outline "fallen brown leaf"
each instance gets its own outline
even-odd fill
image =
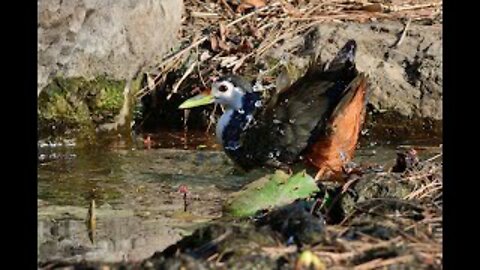
[[[218,45],[218,40],[216,36],[215,35],[211,35],[210,37],[210,41],[211,49],[214,51],[218,51],[219,46]]]
[[[383,8],[381,4],[379,3],[373,3],[375,4],[371,4],[363,6],[361,9],[369,12],[382,12],[383,10]]]
[[[253,47],[253,45],[251,41],[250,41],[246,38],[242,38],[242,40],[240,44],[237,47],[234,52],[236,53],[240,52],[244,53],[248,53],[252,51]]]
[[[258,8],[262,7],[266,5],[265,0],[242,0],[241,3],[244,4],[249,5],[253,7]]]
[[[282,1],[282,7],[285,13],[294,17],[299,17],[301,14],[293,5],[285,1]]]
[[[225,51],[229,51],[230,50],[230,46],[228,46],[228,45],[225,41],[221,40],[219,40],[218,44],[219,48],[220,48]]]
[[[220,23],[220,28],[219,26],[220,32],[220,37],[222,41],[225,41],[228,34],[228,30],[224,24],[222,23]]]
[[[264,0],[242,0],[240,5],[237,7],[236,11],[240,13],[242,13],[246,10],[250,8],[260,8],[265,6],[266,4]]]
[[[262,37],[258,28],[250,23],[248,23],[249,34],[254,37],[258,39],[262,38]]]

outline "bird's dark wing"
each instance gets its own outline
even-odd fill
[[[298,91],[288,91],[280,94],[277,105],[273,106],[273,109],[266,113],[266,118],[268,122],[272,123],[274,132],[274,142],[275,147],[281,149],[282,156],[281,159],[292,163],[311,142],[312,136],[315,136],[314,131],[321,132],[334,107],[339,97],[345,88],[345,82],[333,79],[329,79],[330,76],[322,76],[318,74],[319,76],[298,82]]]
[[[257,153],[263,149],[269,153],[264,153],[284,163],[293,163],[298,157],[316,137],[325,131],[326,123],[349,88],[347,87],[358,74],[354,61],[356,46],[355,41],[348,41],[331,62],[326,66],[315,60],[305,75],[288,88],[276,95],[262,112],[257,113],[258,123],[252,127],[250,131],[244,133],[242,140],[246,151],[256,149]]]

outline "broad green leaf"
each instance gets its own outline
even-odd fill
[[[251,183],[238,192],[232,194],[224,207],[225,213],[237,217],[242,217],[254,215],[257,211],[265,209],[270,209],[288,204],[298,199],[307,198],[315,192],[320,191],[314,179],[304,171],[297,173],[291,177],[283,171],[278,170],[273,174],[267,175]]]

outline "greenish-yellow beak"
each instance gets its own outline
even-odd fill
[[[187,109],[195,107],[197,107],[210,104],[214,102],[214,98],[211,94],[211,92],[209,88],[201,93],[184,101],[179,107],[179,109]]]

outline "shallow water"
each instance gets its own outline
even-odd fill
[[[257,170],[246,174],[235,171],[232,164],[215,143],[213,136],[202,133],[180,133],[146,134],[138,137],[135,144],[129,146],[121,139],[115,140],[105,147],[76,148],[72,142],[52,145],[43,142],[39,143],[38,184],[38,261],[43,262],[58,259],[78,261],[85,260],[119,261],[124,260],[134,261],[143,259],[179,240],[182,234],[188,234],[197,226],[221,215],[222,202],[228,194],[265,174],[267,170]],[[374,164],[387,169],[394,164],[398,145],[369,144],[358,149],[354,161],[364,165]],[[89,204],[93,198],[96,203],[97,229],[94,243],[89,239],[87,227],[85,222]],[[189,192],[187,199],[187,212],[184,212],[184,203],[183,196],[179,191],[179,185],[187,185]],[[435,155],[435,148],[419,151],[421,158]],[[422,141],[422,146],[436,143]],[[408,142],[408,144],[419,145],[419,142]]]

